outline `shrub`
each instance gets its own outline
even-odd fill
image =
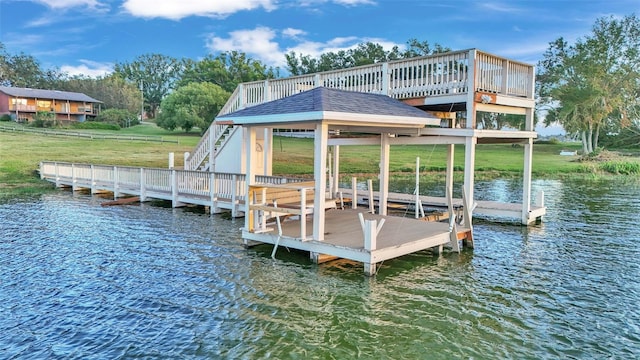
[[[12,120],[10,115],[6,114],[2,114],[4,115],[0,116],[0,122],[8,122]]]
[[[110,124],[117,124],[120,128],[130,126],[137,125],[139,122],[136,115],[125,109],[108,109],[102,111],[96,118],[96,122],[102,122]]]
[[[627,175],[631,175],[640,174],[640,163],[636,162],[628,161],[608,161],[600,164],[600,169],[607,172],[614,174]]]

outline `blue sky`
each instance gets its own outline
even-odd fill
[[[152,53],[196,59],[223,51],[238,50],[269,65],[285,68],[284,54],[290,51],[316,56],[324,52],[345,49],[366,41],[378,42],[389,48],[394,45],[404,46],[407,40],[414,38],[440,44],[456,50],[474,48],[531,63],[540,59],[549,42],[561,36],[571,41],[588,33],[595,19],[604,16],[621,16],[633,13],[640,14],[640,0],[493,0],[479,1],[457,0],[304,0],[300,1],[282,0],[0,0],[0,40],[11,54],[22,52],[35,56],[44,67],[57,67],[71,74],[102,75],[111,71],[114,63],[133,60],[138,55]]]

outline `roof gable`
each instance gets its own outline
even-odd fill
[[[0,86],[0,92],[4,93],[11,96],[18,97],[45,99],[62,100],[96,103],[101,103],[101,101],[92,98],[82,93],[53,90],[47,90],[26,88],[10,87]]]

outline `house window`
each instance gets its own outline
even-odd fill
[[[70,112],[70,104],[68,103],[62,103],[61,106],[61,112],[68,113]]]
[[[42,100],[38,100],[37,103],[37,107],[40,109],[45,109],[50,110],[51,108],[51,101]]]
[[[16,98],[12,98],[11,101],[12,105],[27,105],[27,99]]]

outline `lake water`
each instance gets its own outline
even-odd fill
[[[436,257],[426,251],[384,263],[375,278],[365,277],[361,266],[343,261],[313,266],[304,254],[279,249],[276,261],[270,258],[271,247],[242,248],[239,229],[243,219],[228,220],[189,209],[172,209],[153,204],[100,207],[101,198],[61,191],[35,199],[13,199],[0,205],[0,357],[11,359],[57,358],[98,359],[165,358],[418,359],[480,359],[607,358],[624,359],[640,357],[640,238],[637,226],[640,209],[640,185],[618,181],[534,181],[534,191],[545,190],[548,214],[541,225],[526,227],[478,221],[475,226],[475,249]],[[476,196],[502,200],[517,200],[521,197],[519,181],[501,180],[477,184]]]

